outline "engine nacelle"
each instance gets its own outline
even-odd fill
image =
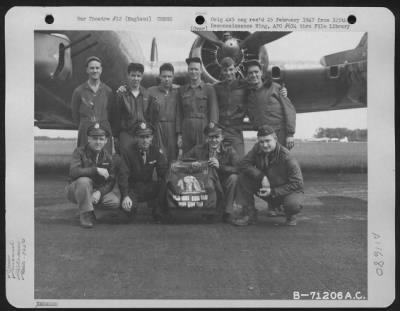
[[[238,70],[238,75],[244,76],[244,69],[243,62],[250,59],[258,59],[264,68],[263,71],[264,75],[267,72],[269,63],[267,50],[264,45],[261,46],[253,50],[240,50],[239,43],[247,38],[250,34],[250,32],[242,31],[232,32],[232,37],[227,40],[223,41],[223,32],[213,32],[220,37],[223,42],[223,46],[219,46],[207,40],[202,37],[198,37],[193,44],[190,53],[190,57],[198,57],[202,59],[203,65],[203,72],[202,77],[204,81],[211,83],[219,82],[222,78],[220,61],[225,57],[230,57],[235,61],[235,65]]]
[[[52,79],[66,80],[72,76],[72,69],[71,50],[65,47],[70,46],[70,39],[64,35],[52,33],[53,34],[35,32],[34,37],[35,47],[34,45],[35,53],[34,55],[35,59],[35,79],[40,80],[54,80]]]

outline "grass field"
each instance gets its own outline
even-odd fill
[[[304,172],[349,173],[367,173],[367,143],[335,143],[313,142],[297,142],[292,152],[300,164]],[[68,165],[72,152],[76,145],[76,140],[58,140],[38,141],[35,141],[35,169],[37,173],[59,173],[68,174]],[[245,146],[247,152],[254,144],[254,140],[246,140]]]

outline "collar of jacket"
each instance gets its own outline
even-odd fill
[[[97,153],[89,147],[89,144],[86,144],[85,149],[85,154],[91,159],[95,162],[96,162],[96,159]],[[103,158],[104,154],[104,148],[97,154],[99,155],[99,159]]]
[[[166,94],[172,93],[171,92],[173,88],[172,85],[167,90],[161,86],[161,84],[158,85],[158,89],[161,93]]]
[[[275,150],[268,154],[269,160],[270,158],[270,163],[276,162],[281,152],[281,145],[277,141]],[[266,155],[267,153],[264,152],[261,148],[258,142],[257,144],[257,148],[258,146],[257,153],[257,154],[264,155]]]
[[[192,87],[192,85],[190,83],[186,85],[186,90],[190,88],[192,89],[197,88],[202,88],[200,89],[204,88],[205,83],[203,83],[205,82],[201,80],[199,84],[195,87]]]
[[[139,91],[138,96],[143,95],[141,96],[145,95],[145,93],[146,89],[142,86],[140,84],[139,89]],[[128,95],[133,96],[132,92],[132,88],[131,88],[128,86],[127,85],[126,94],[130,94]]]
[[[227,148],[224,146],[223,142],[221,142],[218,151],[217,149],[217,153],[221,153],[221,154],[225,153]],[[209,152],[210,148],[209,150],[209,142],[208,144],[207,142],[203,144],[203,149],[208,152]]]
[[[86,81],[85,86],[85,88],[93,92],[93,90],[89,84],[89,81]],[[101,81],[100,80],[99,86],[97,91],[101,90],[104,86],[104,83]]]
[[[277,85],[277,84],[271,81],[262,79],[262,83],[260,87],[258,87],[252,86],[247,83],[248,89],[251,91],[258,91],[263,89],[264,88],[268,89],[272,87],[273,87],[273,92],[277,91],[276,90],[276,87],[273,86]]]

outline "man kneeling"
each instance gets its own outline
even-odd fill
[[[296,225],[296,215],[302,208],[302,203],[304,194],[303,187],[303,179],[300,167],[298,163],[286,148],[279,144],[277,137],[272,127],[265,125],[258,129],[258,141],[252,149],[238,165],[240,175],[238,181],[236,203],[242,206],[247,215],[242,220],[239,225],[243,225],[254,224],[257,219],[257,211],[255,208],[254,193],[267,202],[270,210],[276,209],[282,204],[286,217],[286,225]]]
[[[95,219],[94,206],[115,209],[119,209],[120,201],[116,194],[111,192],[115,184],[115,180],[114,169],[111,156],[104,147],[106,145],[109,134],[105,128],[97,122],[89,127],[87,131],[88,143],[84,146],[76,148],[73,153],[69,171],[70,179],[70,184],[66,187],[68,199],[74,203],[77,203],[80,211],[80,222],[82,227],[87,228],[91,228]]]
[[[162,151],[152,145],[153,135],[154,130],[150,123],[144,122],[140,122],[135,126],[134,131],[136,138],[135,143],[126,150],[121,150],[122,159],[119,178],[119,183],[122,200],[122,208],[132,216],[136,214],[139,202],[148,202],[152,210],[152,217],[157,221],[167,217],[167,208],[165,203],[167,162],[166,158]],[[157,176],[157,180],[153,180],[153,175],[155,169]]]
[[[222,221],[229,222],[233,222],[235,218],[233,215],[233,202],[236,190],[237,177],[238,178],[236,165],[238,161],[238,155],[233,147],[228,145],[225,146],[222,142],[224,138],[222,133],[222,129],[216,125],[213,127],[208,126],[204,129],[204,133],[206,136],[206,143],[197,145],[184,155],[184,158],[189,159],[195,159],[201,161],[208,161],[209,169],[209,185],[207,185],[209,199],[207,203],[208,206],[216,206],[222,217]]]

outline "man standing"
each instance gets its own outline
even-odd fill
[[[240,127],[246,114],[246,101],[247,91],[246,89],[247,85],[244,81],[236,80],[236,71],[235,64],[232,58],[226,57],[221,61],[222,73],[224,80],[214,85],[214,88],[216,93],[219,110],[219,124],[223,129],[223,133],[226,141],[229,142],[236,151],[241,159],[244,155],[244,140],[242,131]]]
[[[189,159],[195,159],[199,161],[208,161],[209,169],[209,179],[210,183],[208,186],[208,206],[217,206],[222,216],[223,221],[231,222],[234,221],[233,212],[233,203],[236,190],[236,185],[238,176],[236,167],[235,166],[238,161],[238,156],[235,150],[230,145],[226,146],[222,145],[223,138],[222,129],[217,126],[211,127],[209,126],[205,128],[204,132],[207,137],[206,142],[196,146],[184,155],[184,158]]]
[[[128,83],[127,87],[120,87],[117,91],[115,108],[112,125],[113,125],[113,132],[115,143],[118,147],[115,149],[121,149],[118,151],[128,150],[133,143],[134,145],[134,126],[139,121],[145,121],[147,110],[151,100],[149,92],[144,88],[140,84],[142,80],[144,71],[144,66],[139,63],[129,63],[127,70],[127,77]]]
[[[290,150],[294,145],[294,137],[296,121],[296,111],[289,98],[285,97],[280,94],[280,86],[272,81],[271,79],[266,77],[265,83],[262,79],[262,67],[258,60],[250,60],[244,63],[246,69],[247,79],[249,85],[248,106],[248,114],[251,122],[255,128],[265,125],[270,125],[274,130],[277,136],[279,143]]]
[[[111,129],[110,125],[111,115],[114,103],[114,96],[110,87],[103,83],[100,79],[102,71],[102,62],[97,56],[91,56],[86,61],[86,70],[89,80],[77,87],[73,92],[71,105],[72,109],[72,117],[78,128],[78,147],[87,145],[88,139],[86,134],[88,127],[96,122],[100,123],[111,134]],[[111,139],[107,143],[106,148],[111,155],[112,152],[112,143]]]
[[[303,187],[303,179],[300,166],[288,150],[277,141],[277,136],[272,127],[266,125],[259,128],[258,133],[258,141],[252,149],[238,165],[240,173],[237,188],[236,203],[243,207],[244,211],[248,213],[241,221],[238,225],[246,225],[255,223],[257,219],[257,211],[254,204],[254,193],[267,202],[270,209],[275,209],[282,205],[286,216],[286,225],[296,225],[296,214],[301,211],[304,194]]]
[[[167,158],[168,162],[169,163],[177,158],[178,152],[176,126],[176,113],[178,97],[178,86],[173,85],[174,71],[174,67],[169,63],[165,63],[159,68],[160,76],[160,85],[151,87],[148,90],[151,95],[155,100],[152,100],[148,111],[149,120],[155,128],[154,145],[162,149]]]
[[[116,209],[120,206],[120,200],[112,191],[115,184],[115,178],[112,157],[104,147],[107,144],[108,130],[99,123],[96,123],[88,128],[87,132],[88,142],[85,146],[76,148],[73,153],[69,171],[70,178],[70,182],[66,189],[68,199],[74,203],[77,203],[80,211],[80,222],[82,227],[87,228],[92,228],[95,217],[94,212],[94,206]]]
[[[122,150],[121,155],[122,159],[121,163],[119,179],[119,186],[121,194],[123,210],[132,216],[136,214],[139,202],[144,202],[148,201],[152,211],[153,218],[158,221],[160,217],[167,215],[167,207],[165,203],[166,185],[167,162],[165,157],[161,150],[152,145],[153,135],[153,127],[148,122],[139,122],[134,129],[134,133],[137,138],[134,144],[128,148],[130,149]],[[153,181],[153,175],[155,169],[156,170],[158,180]]]
[[[218,108],[215,91],[213,87],[204,83],[201,79],[202,65],[200,58],[196,57],[185,59],[187,60],[190,83],[180,88],[176,122],[178,137],[178,144],[182,145],[183,153],[185,153],[198,144],[204,143],[205,139],[203,132],[203,129],[208,125],[212,128],[218,121]]]

